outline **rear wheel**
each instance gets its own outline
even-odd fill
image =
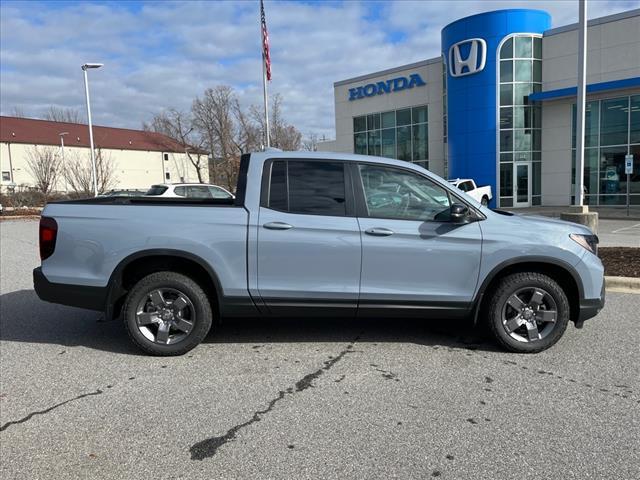
[[[142,350],[152,355],[168,356],[184,354],[199,344],[210,330],[212,322],[212,313],[209,299],[200,286],[189,277],[175,272],[165,271],[150,274],[136,283],[129,293],[124,306],[124,323],[131,339]]]
[[[487,196],[483,196],[481,200],[481,204],[486,207],[489,205],[489,200]]]
[[[489,330],[497,342],[508,350],[521,353],[535,353],[545,350],[557,342],[565,332],[569,319],[570,308],[567,296],[557,282],[542,273],[526,272],[509,275],[501,280],[489,300],[487,311],[487,322]]]

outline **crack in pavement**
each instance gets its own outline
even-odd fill
[[[277,396],[271,400],[265,409],[256,411],[250,419],[243,423],[234,426],[227,431],[224,435],[205,439],[191,446],[190,451],[192,460],[202,460],[213,457],[221,446],[229,442],[234,440],[238,432],[242,429],[262,420],[263,417],[273,409],[278,402],[285,398],[286,395],[294,395],[314,386],[312,382],[330,369],[346,355],[354,352],[353,348],[355,343],[359,340],[359,335],[343,350],[336,356],[324,362],[324,366],[313,372],[304,376],[304,377],[295,383],[295,390],[292,386],[285,390],[280,390]]]
[[[6,430],[9,426],[26,422],[32,418],[37,415],[43,415],[52,411],[53,410],[66,404],[86,397],[95,395],[99,395],[104,392],[98,388],[95,392],[91,392],[79,395],[73,398],[64,401],[50,407],[44,410],[32,412],[25,417],[21,419],[14,421],[8,422],[0,427],[0,432]]]

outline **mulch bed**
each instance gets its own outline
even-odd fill
[[[640,248],[624,247],[602,247],[598,249],[598,255],[601,259],[605,268],[605,275],[610,276],[635,277],[640,277]]]
[[[0,220],[4,220],[26,218],[30,218],[39,217],[41,214],[41,209],[29,208],[21,208],[13,210],[10,211],[4,210],[0,216]]]

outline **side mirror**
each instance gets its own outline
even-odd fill
[[[450,216],[451,220],[455,223],[461,223],[465,221],[469,213],[468,207],[464,205],[453,203],[450,208]]]

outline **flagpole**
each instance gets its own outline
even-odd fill
[[[262,59],[263,81],[264,112],[265,118],[265,147],[268,148],[270,147],[270,130],[269,126],[268,103],[267,81],[266,66],[266,61],[263,50]]]

